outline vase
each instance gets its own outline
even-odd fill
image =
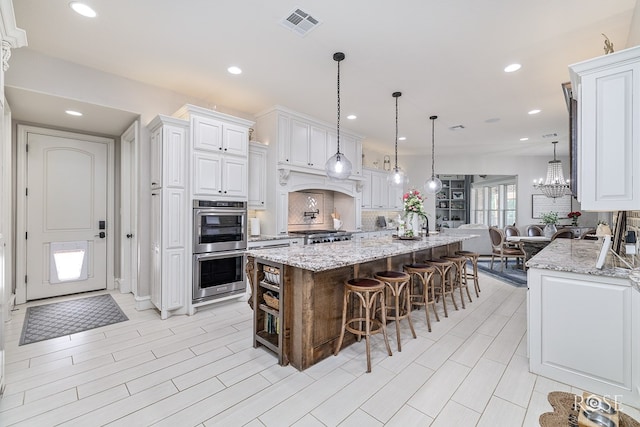
[[[572,226],[576,227],[578,226],[578,222],[577,218],[573,218],[572,221]]]
[[[547,224],[544,229],[543,231],[544,237],[551,238],[557,231],[555,224]]]
[[[410,221],[408,226],[412,229],[414,236],[418,236],[420,233],[420,220],[418,216],[417,215],[413,215]]]

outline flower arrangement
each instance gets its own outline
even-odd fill
[[[572,221],[572,225],[574,226],[578,226],[578,219],[581,215],[581,212],[577,211],[572,212],[568,213],[567,217],[571,219]]]
[[[559,223],[558,213],[556,212],[551,211],[546,213],[541,214],[541,222],[546,225],[549,224],[555,225]]]
[[[419,219],[427,219],[427,214],[424,208],[423,201],[424,200],[422,196],[418,190],[413,189],[408,192],[404,194],[403,198],[404,206],[404,211],[408,222],[410,222],[415,215],[417,215]]]

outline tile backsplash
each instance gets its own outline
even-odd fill
[[[331,215],[334,211],[334,195],[333,191],[317,190],[289,192],[288,219],[288,229],[292,231],[322,229],[333,229],[333,220]]]

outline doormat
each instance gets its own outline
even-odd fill
[[[19,345],[28,344],[71,334],[129,320],[109,293],[91,297],[37,306],[28,307],[26,313]]]
[[[520,263],[516,266],[515,260],[510,260],[505,264],[503,273],[501,272],[500,259],[495,259],[493,269],[489,268],[491,264],[490,260],[478,260],[478,269],[484,273],[517,287],[527,287],[527,274],[522,269],[522,264]]]

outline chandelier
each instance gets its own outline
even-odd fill
[[[548,162],[548,166],[546,178],[543,183],[542,178],[534,181],[533,187],[541,191],[546,197],[554,199],[562,197],[566,194],[569,187],[568,180],[565,180],[563,173],[561,161],[556,159],[556,145],[558,141],[552,142],[554,149],[554,156],[553,160]]]

